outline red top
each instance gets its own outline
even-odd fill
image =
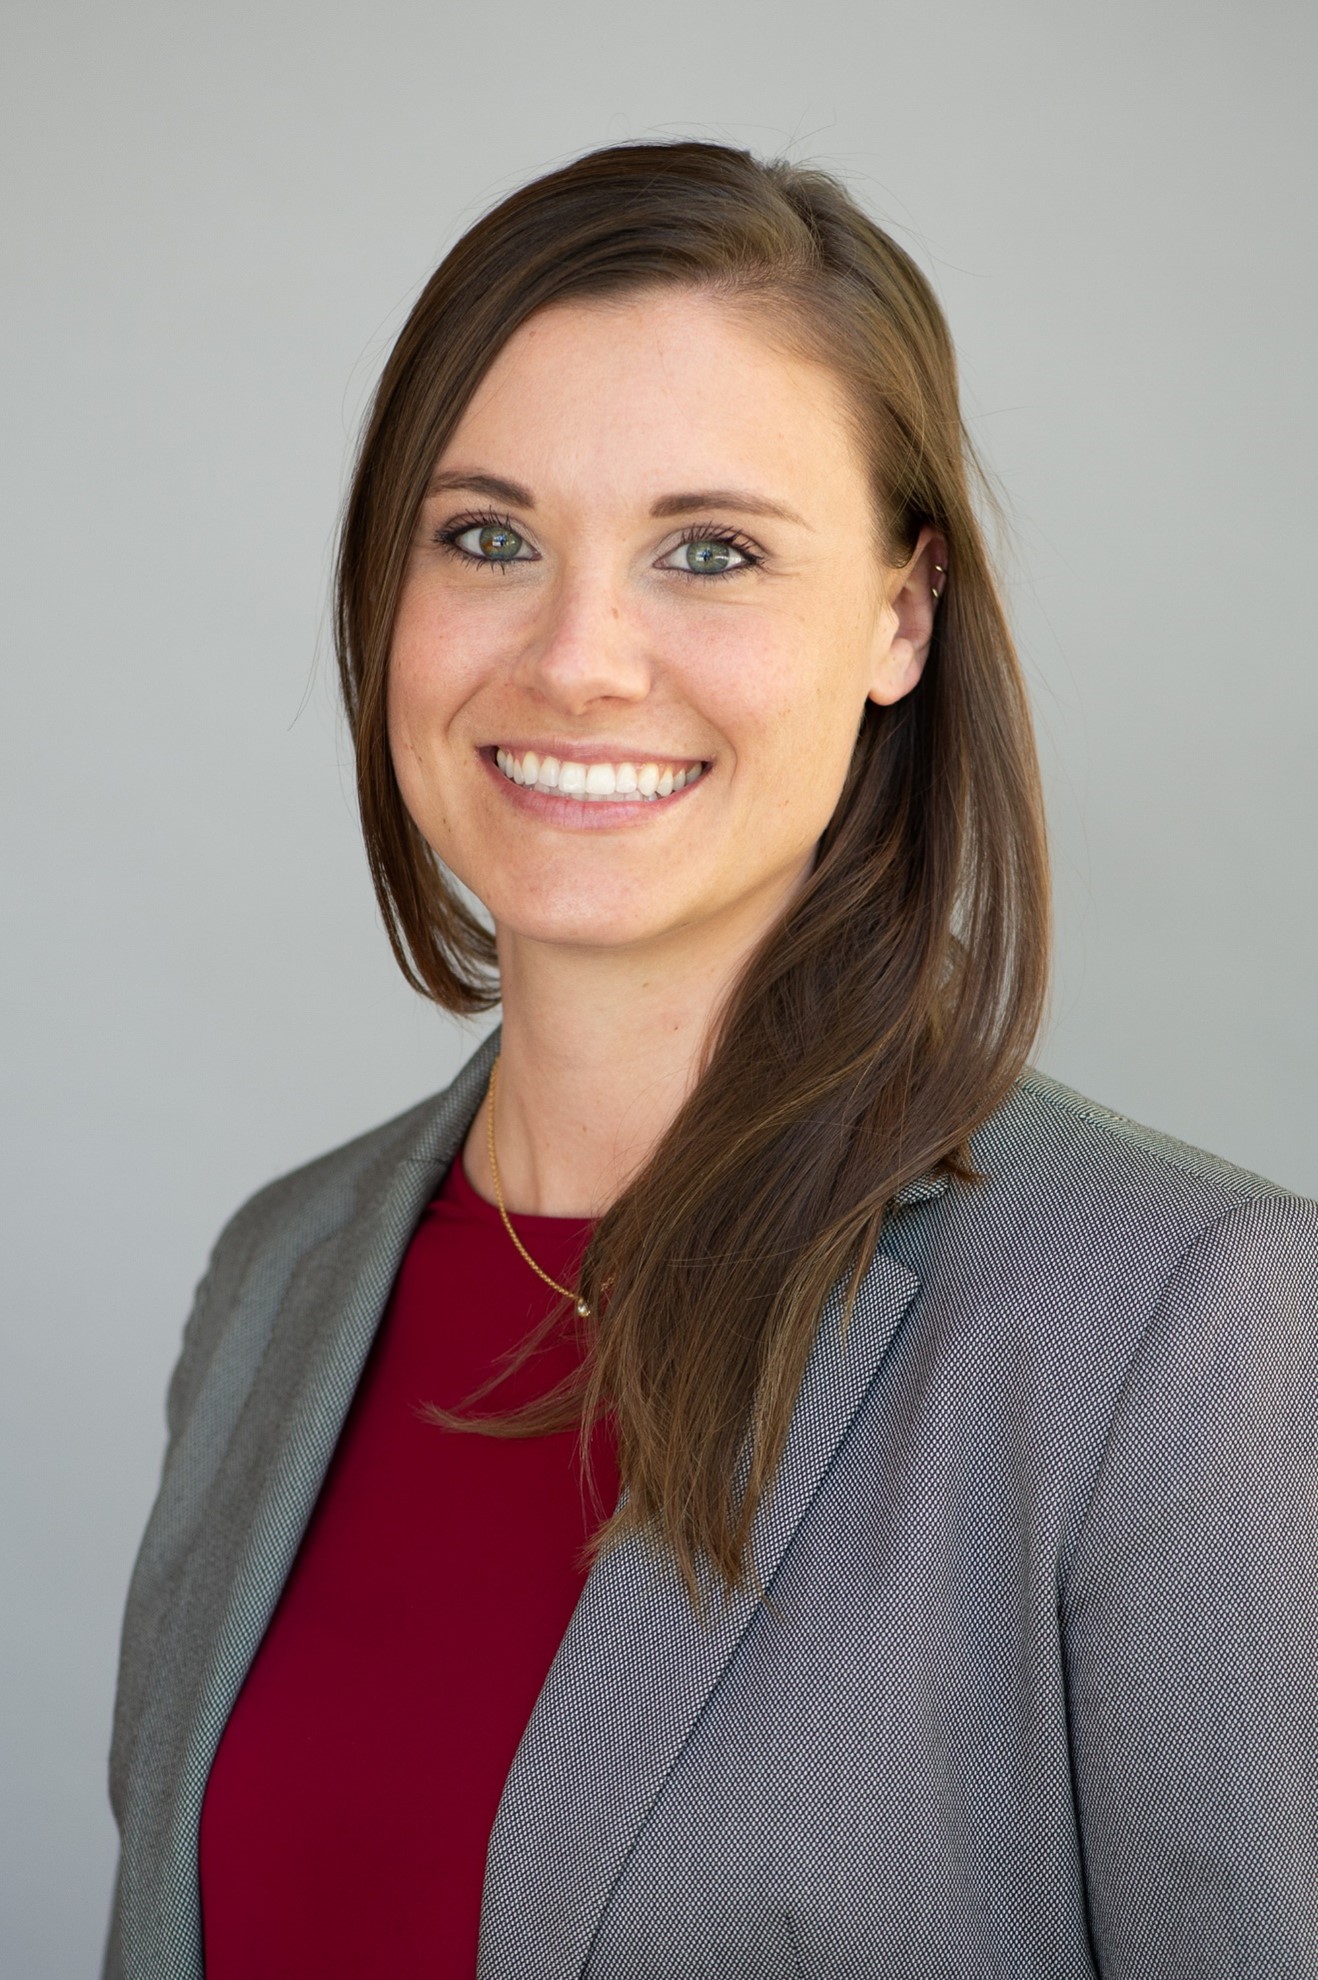
[[[583,1512],[574,1431],[518,1441],[447,1431],[423,1421],[418,1408],[430,1401],[471,1414],[491,1414],[542,1394],[575,1365],[581,1349],[566,1323],[514,1378],[474,1405],[465,1400],[557,1300],[518,1255],[494,1207],[473,1190],[458,1157],[414,1233],[293,1569],[224,1732],[209,1778],[201,1819],[200,1864],[207,1980],[342,1980],[367,1974],[473,1980],[486,1849],[505,1776],[585,1579],[580,1547],[616,1503],[618,1483],[611,1428],[599,1426],[591,1453],[602,1513]],[[512,1222],[532,1257],[559,1282],[571,1286],[592,1225],[586,1220],[517,1215]]]

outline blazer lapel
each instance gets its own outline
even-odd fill
[[[705,1621],[697,1623],[677,1571],[633,1535],[593,1565],[507,1777],[488,1851],[477,1980],[577,1980],[616,1879],[646,1817],[759,1605],[749,1590],[730,1602],[712,1592]],[[838,1333],[844,1290],[836,1285],[825,1304],[775,1481],[758,1508],[751,1541],[766,1590],[920,1283],[915,1271],[878,1250],[862,1282],[845,1340]],[[945,1179],[924,1178],[907,1187],[897,1201],[919,1201],[940,1192]]]
[[[473,1054],[439,1104],[424,1116],[410,1143],[394,1147],[358,1180],[347,1212],[329,1212],[330,1233],[307,1244],[272,1313],[260,1312],[260,1289],[252,1295],[252,1312],[234,1321],[260,1334],[260,1378],[252,1383],[217,1471],[206,1483],[206,1512],[155,1647],[156,1682],[145,1707],[136,1750],[150,1777],[142,1795],[154,1818],[124,1846],[125,1939],[153,1942],[160,1920],[170,1920],[170,1980],[202,1974],[202,1946],[198,1880],[198,1828],[206,1782],[223,1729],[291,1568],[393,1283],[418,1218],[460,1145],[480,1103],[499,1036],[497,1029]],[[212,1400],[203,1393],[193,1414],[203,1438]],[[152,1791],[161,1780],[177,1784],[165,1807]],[[182,1447],[172,1461],[187,1470],[191,1453]]]

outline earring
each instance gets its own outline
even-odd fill
[[[931,595],[936,602],[940,599],[942,593],[941,588],[931,587]],[[946,567],[936,563],[933,567],[936,573],[945,577],[946,573]]]

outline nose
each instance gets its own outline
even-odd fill
[[[520,653],[514,672],[515,685],[539,694],[566,714],[579,715],[598,699],[641,700],[651,689],[652,669],[642,629],[629,611],[622,581],[599,569],[562,575],[546,590],[543,606]]]

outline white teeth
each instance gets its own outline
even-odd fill
[[[500,745],[494,752],[499,770],[515,784],[555,791],[592,802],[607,801],[639,795],[647,799],[662,799],[682,790],[700,777],[705,766],[698,762],[684,769],[654,761],[638,765],[632,762],[586,764],[528,750],[520,757]]]

